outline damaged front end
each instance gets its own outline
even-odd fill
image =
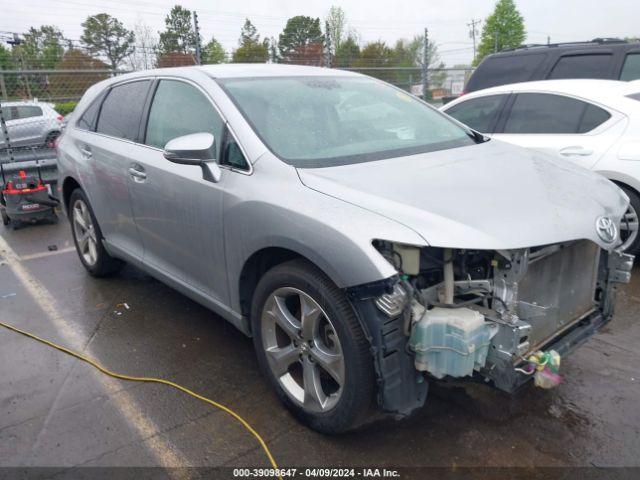
[[[374,241],[374,247],[398,270],[398,275],[382,282],[349,288],[349,296],[371,342],[378,381],[378,402],[383,410],[403,417],[422,405],[426,399],[428,379],[458,378],[471,377],[485,381],[502,390],[511,392],[531,378],[523,367],[534,352],[553,350],[562,355],[581,343],[612,317],[614,284],[629,282],[634,257],[614,250],[608,252],[589,240],[579,240],[545,246],[511,250],[471,250],[408,246],[385,241]]]

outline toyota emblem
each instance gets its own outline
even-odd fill
[[[604,242],[609,243],[613,243],[617,237],[617,228],[615,224],[611,218],[607,216],[599,216],[596,221],[596,230],[599,236]]]

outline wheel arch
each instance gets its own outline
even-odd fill
[[[618,186],[622,186],[626,187],[630,189],[640,196],[640,182],[633,176],[629,175],[625,173],[621,172],[606,170],[595,170],[596,173],[599,173]]]
[[[276,266],[295,259],[301,259],[306,261],[327,275],[337,285],[341,284],[324,269],[320,267],[317,263],[307,256],[294,249],[277,246],[268,246],[260,249],[251,254],[246,260],[243,265],[237,282],[239,303],[241,314],[245,319],[249,320],[253,296],[258,283],[265,273]],[[251,331],[250,322],[247,322],[248,330]]]
[[[69,202],[72,192],[77,188],[82,188],[79,182],[75,178],[71,176],[67,176],[64,180],[62,184],[62,194],[63,206],[68,215]]]

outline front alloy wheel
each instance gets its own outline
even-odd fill
[[[312,297],[300,290],[290,287],[283,287],[278,289],[269,296],[263,310],[261,321],[263,346],[270,369],[284,391],[293,401],[308,411],[319,412],[331,410],[339,401],[344,385],[345,366],[341,347],[335,328],[327,314]]]
[[[624,251],[629,251],[631,246],[635,243],[638,236],[638,229],[639,225],[638,220],[638,214],[634,207],[630,204],[628,209],[621,221],[620,226],[620,233],[622,242],[623,242],[620,248]]]
[[[339,433],[356,428],[366,422],[371,415],[375,390],[375,374],[370,345],[355,312],[344,291],[340,289],[319,269],[304,259],[296,259],[274,266],[262,276],[255,289],[251,313],[251,328],[259,366],[286,407],[302,422],[316,430],[325,433]]]

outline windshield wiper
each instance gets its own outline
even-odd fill
[[[467,135],[476,143],[478,144],[483,143],[490,140],[490,138],[485,136],[484,135],[471,129],[467,131]]]

